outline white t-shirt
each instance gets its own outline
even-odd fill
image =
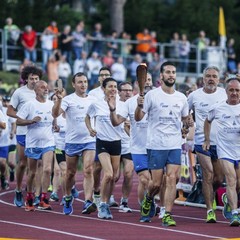
[[[49,100],[48,100],[44,103],[39,102],[35,99],[32,100],[23,105],[21,109],[16,113],[19,118],[31,120],[35,117],[40,115],[41,119],[39,122],[27,126],[26,141],[26,148],[34,148],[36,147],[40,148],[44,148],[52,146],[55,146],[54,137],[52,130],[52,125],[53,121],[52,112],[53,102]]]
[[[124,65],[117,62],[115,63],[111,66],[112,77],[116,80],[119,81],[123,81],[122,82],[126,80],[127,70]]]
[[[195,114],[195,123],[196,121],[195,135],[194,140],[196,145],[202,145],[204,141],[204,121],[206,120],[208,113],[210,109],[214,104],[222,102],[226,100],[227,98],[225,90],[222,88],[218,87],[216,91],[214,93],[210,94],[205,93],[202,88],[198,89],[190,94],[188,97],[188,101],[189,107],[190,110],[194,110]],[[211,130],[210,135],[211,142],[209,143],[212,145],[216,145],[216,128],[215,121],[213,121]]]
[[[3,113],[4,112],[0,110],[0,122],[2,122],[6,123],[6,128],[4,129],[0,129],[0,147],[4,147],[9,146],[10,139],[9,138],[9,132],[8,117]]]
[[[129,116],[130,120],[130,126],[131,124],[130,131],[130,152],[133,154],[146,154],[146,143],[147,137],[146,139],[147,133],[148,123],[147,118],[147,113],[141,121],[137,122],[136,123],[134,116],[137,105],[137,99],[139,95],[136,95],[126,101],[122,108],[118,109],[117,110],[117,114],[118,114],[127,119]]]
[[[18,111],[19,111],[24,104],[29,101],[33,99],[35,99],[36,96],[35,91],[28,88],[27,85],[24,85],[16,90],[13,94],[10,101],[10,105],[15,109]],[[27,129],[27,127],[25,126],[17,126],[17,129],[16,134],[19,135],[26,135]]]
[[[66,116],[66,120],[67,124],[66,129],[66,140],[65,138],[66,143],[75,143],[79,144],[79,143],[83,144],[84,143],[95,142],[95,138],[91,137],[85,123],[85,119],[87,111],[90,105],[91,104],[96,101],[96,98],[92,96],[88,96],[84,98],[77,96],[76,92],[71,94],[63,98],[61,105],[62,110],[65,112]]]
[[[88,95],[96,97],[96,98],[101,100],[104,99],[105,95],[103,90],[101,86],[100,86],[96,88],[91,90],[92,91],[89,91]]]
[[[116,141],[121,139],[121,126],[114,127],[111,122],[110,117],[110,113],[108,103],[103,99],[95,102],[90,105],[88,109],[87,113],[91,118],[95,118],[95,127],[93,127],[97,132],[97,138],[104,141]],[[116,109],[120,108],[119,103],[117,100]]]
[[[66,128],[66,120],[63,116],[62,113],[58,118],[57,116],[56,123],[60,129],[59,128],[59,132],[54,132],[54,136],[56,148],[61,150],[65,150],[65,144]]]
[[[126,132],[124,127],[124,123],[122,123],[121,125],[120,123],[121,129],[121,155],[125,154],[130,153],[130,137]],[[120,112],[122,108],[126,108],[124,106],[126,103],[122,101],[119,101],[119,106],[120,106],[119,108]]]
[[[148,113],[148,123],[147,140],[146,149],[161,150],[181,149],[182,141],[181,126],[182,122],[180,118],[188,116],[188,112],[189,110],[186,96],[180,92],[176,91],[172,94],[168,94],[163,91],[161,87],[149,91],[146,95],[144,103],[143,112]]]
[[[224,158],[228,158],[234,160],[240,160],[240,150],[239,152],[240,146],[240,104],[234,105],[230,105],[223,101],[222,103],[214,105],[208,114],[208,120],[211,121],[215,119],[216,126],[217,132],[216,136],[217,148],[217,154],[220,159]]]

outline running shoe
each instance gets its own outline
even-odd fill
[[[228,203],[227,194],[225,193],[223,194],[222,195],[222,201],[224,205],[223,209],[222,210],[222,215],[223,215],[225,219],[231,220],[232,218],[232,214],[230,205]]]
[[[240,224],[240,219],[238,215],[239,214],[233,214],[230,221],[230,226],[239,226]]]
[[[141,216],[140,218],[140,222],[143,222],[141,223],[146,222],[151,222],[151,218],[148,216]]]
[[[131,207],[130,209],[127,202],[121,202],[119,209],[120,207],[120,211],[127,213],[131,213],[132,211]]]
[[[147,201],[146,196],[145,196],[141,205],[141,216],[146,216],[150,217],[150,213],[152,208],[152,201]]]
[[[21,191],[17,191],[16,189],[15,194],[14,201],[14,205],[18,207],[22,207],[24,204],[23,196]]]
[[[214,198],[212,207],[214,211],[217,209],[217,203],[215,198]]]
[[[35,196],[33,203],[34,206],[38,206],[40,202],[41,195],[37,196]]]
[[[71,191],[71,193],[73,197],[74,198],[78,198],[79,197],[79,193],[75,186],[74,186]]]
[[[164,226],[168,226],[166,227],[171,226],[176,226],[176,222],[175,221],[172,217],[170,213],[165,213],[162,219],[162,225]]]
[[[1,176],[1,188],[2,190],[6,190],[9,189],[9,184],[7,180],[6,180],[4,176]]]
[[[98,210],[98,218],[103,219],[108,219],[108,210],[107,209],[108,207],[106,203],[101,203]]]
[[[82,209],[82,214],[89,214],[96,211],[97,209],[97,208],[96,204],[89,200],[86,200],[84,204],[83,211]]]
[[[113,215],[111,213],[109,205],[107,203],[107,209],[106,207],[107,213],[107,219],[113,219]]]
[[[74,200],[73,196],[67,196],[64,198],[64,202],[63,213],[66,215],[71,215],[73,212],[73,200]]]
[[[155,204],[154,200],[152,200],[151,205],[149,216],[151,218],[155,216],[156,215],[157,207]]]
[[[207,223],[216,223],[216,216],[214,211],[212,210],[210,210],[207,214],[206,224]]]
[[[55,201],[55,202],[59,201],[59,198],[57,194],[58,193],[52,192],[50,196],[50,200],[49,198],[50,201]]]
[[[10,170],[9,173],[9,178],[10,182],[13,182],[15,179],[14,170]]]
[[[117,207],[120,205],[115,201],[114,196],[115,195],[111,195],[109,201],[109,203],[108,203],[110,207]]]
[[[46,199],[41,200],[38,206],[38,209],[43,210],[52,210],[52,208],[50,204],[49,203],[48,199],[44,198]]]
[[[33,204],[33,199],[28,199],[25,204],[26,206],[25,207],[25,211],[29,212],[30,211],[35,211],[35,208]]]

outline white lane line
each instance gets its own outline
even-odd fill
[[[80,218],[87,219],[104,222],[110,221],[113,223],[115,223],[125,225],[129,225],[143,228],[147,228],[161,230],[172,232],[180,233],[189,235],[198,236],[209,238],[222,238],[224,237],[202,234],[193,232],[189,232],[180,230],[172,229],[161,227],[154,227],[156,226],[138,224],[134,223],[124,222],[113,220],[107,220],[107,221],[102,219],[84,216],[76,215],[73,214],[69,217],[75,217]],[[172,215],[181,218],[191,219],[200,221],[204,221],[204,219],[198,218],[189,217],[177,215]],[[64,215],[63,213],[59,212],[52,211],[48,211],[48,213],[58,214],[59,215]],[[0,199],[0,203],[6,204],[9,205],[14,206],[14,204],[7,203],[1,200]],[[1,193],[0,196],[9,193],[14,191],[9,191],[7,192]],[[223,221],[219,223],[228,223]],[[43,210],[40,210],[36,209],[36,210],[41,211]],[[80,199],[77,201],[81,201]],[[138,211],[140,210],[136,210],[134,211]]]
[[[18,222],[13,222],[1,220],[0,221],[2,223],[16,225],[25,227],[32,228],[36,229],[41,230],[52,232],[60,234],[69,235],[67,236],[72,236],[80,238],[95,240],[104,240],[106,239],[92,237],[84,235],[82,235],[71,233],[65,231],[61,231],[48,228],[41,227],[27,224],[23,224]]]

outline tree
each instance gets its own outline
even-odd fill
[[[119,34],[123,31],[124,31],[124,6],[127,0],[109,0],[110,10],[110,15],[111,29],[117,31],[118,35]]]

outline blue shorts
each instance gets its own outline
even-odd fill
[[[240,162],[240,160],[234,160],[227,158],[221,158],[221,160],[225,160],[230,162],[233,163],[233,164],[235,168],[239,168]]]
[[[202,147],[202,145],[194,145],[194,150],[196,153],[200,153],[204,155],[208,156],[212,159],[210,160],[217,160],[218,158],[216,149],[216,145],[211,145],[208,151],[204,151]]]
[[[151,171],[152,170],[164,169],[166,165],[170,164],[177,165],[181,165],[181,149],[162,150],[155,150],[147,149],[148,157],[148,167]]]
[[[82,156],[83,151],[88,150],[96,150],[96,144],[95,142],[89,142],[91,143],[77,144],[66,143],[65,146],[65,151],[66,155],[70,156],[71,157],[78,156]]]
[[[132,155],[132,159],[134,164],[134,169],[137,174],[142,171],[148,170],[148,158],[147,154],[130,154]]]
[[[25,147],[26,143],[26,135],[16,135],[16,137],[17,143],[21,146]]]
[[[4,147],[0,147],[0,158],[4,158],[7,159],[8,158],[8,154],[9,148],[8,146],[2,146]]]
[[[55,147],[56,146],[49,146],[51,147],[41,148],[26,148],[25,151],[25,155],[29,158],[37,160],[42,159],[43,154],[47,153],[45,152],[53,151],[54,153]]]

